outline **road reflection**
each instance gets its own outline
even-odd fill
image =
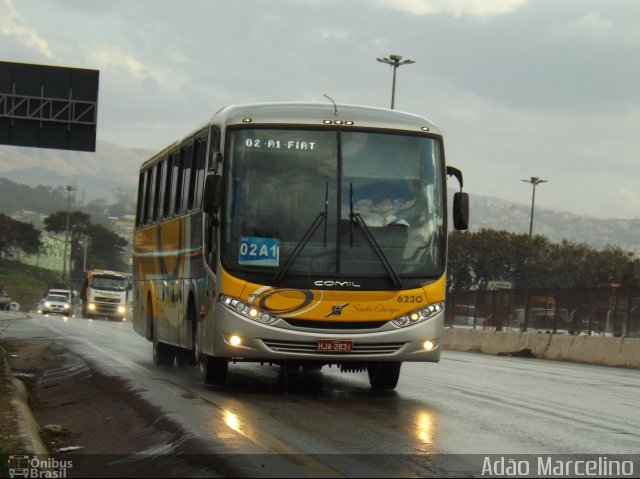
[[[196,386],[202,396],[220,408],[219,418],[225,425],[226,433],[218,427],[213,434],[219,437],[236,432],[269,450],[284,454],[301,449],[307,453],[319,454],[374,455],[383,461],[437,452],[438,436],[436,424],[439,411],[425,402],[402,394],[402,388],[396,391],[372,391],[366,374],[342,373],[334,368],[324,368],[319,372],[289,371],[277,366],[260,366],[250,363],[231,364],[227,381],[224,385],[211,387]]]
[[[430,413],[424,410],[418,412],[416,418],[416,438],[420,441],[426,444],[431,444],[433,440],[433,430],[432,417]]]

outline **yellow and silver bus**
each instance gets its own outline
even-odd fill
[[[198,365],[204,383],[224,383],[230,363],[241,361],[261,362],[305,370],[317,370],[326,365],[336,365],[343,371],[367,371],[372,389],[395,389],[403,361],[439,362],[444,313],[447,230],[447,174],[457,177],[461,191],[454,194],[453,216],[456,229],[466,229],[468,218],[468,196],[462,192],[462,173],[445,165],[443,139],[439,129],[424,117],[396,111],[360,106],[305,103],[266,103],[223,108],[199,129],[170,145],[141,165],[134,244],[134,329],[153,343],[153,359],[158,366]]]

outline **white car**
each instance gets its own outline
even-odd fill
[[[71,315],[71,305],[67,298],[63,296],[57,295],[49,295],[41,302],[42,314],[46,314],[53,313],[67,315]]]

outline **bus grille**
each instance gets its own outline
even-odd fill
[[[361,330],[378,329],[390,322],[388,321],[350,322],[324,321],[293,320],[289,318],[283,318],[285,322],[295,327],[309,329],[334,330]]]
[[[332,353],[322,352],[317,350],[317,343],[313,341],[302,342],[296,341],[263,340],[263,343],[271,350],[275,352],[294,353],[306,353],[311,354],[316,353],[320,355],[333,354],[338,354],[347,356],[362,355],[369,355],[392,354],[401,349],[405,343],[353,343],[353,351],[341,352],[330,352]]]

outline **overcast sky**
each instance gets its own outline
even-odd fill
[[[397,70],[396,109],[424,115],[439,126],[445,135],[447,162],[464,170],[466,191],[526,203],[531,202],[531,186],[520,181],[535,176],[549,180],[537,188],[536,205],[599,217],[640,218],[640,0],[201,0],[0,0],[0,60],[100,69],[98,139],[130,147],[159,149],[210,118],[214,112],[225,105],[259,101],[307,100],[326,101],[325,93],[337,102],[390,107],[392,68],[375,60],[395,53],[416,61]]]

